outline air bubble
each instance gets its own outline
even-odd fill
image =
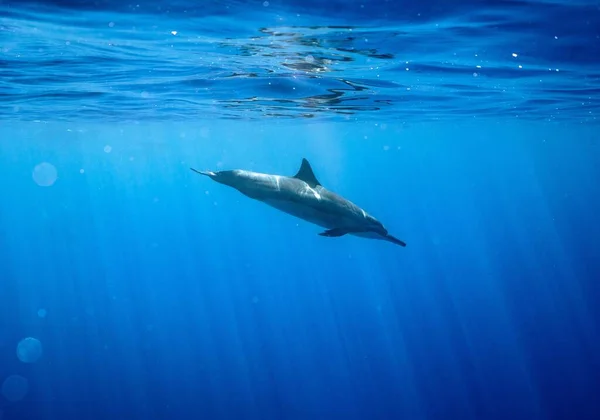
[[[17,346],[17,356],[21,362],[26,363],[34,363],[41,357],[42,353],[42,346],[39,340],[35,338],[31,337],[27,337],[19,342]]]
[[[52,186],[55,182],[57,178],[57,170],[52,164],[45,162],[35,165],[32,175],[33,180],[40,186],[47,187]]]
[[[29,390],[28,380],[20,375],[12,375],[7,377],[4,381],[2,385],[1,392],[4,397],[10,402],[16,402],[22,400],[27,394]]]

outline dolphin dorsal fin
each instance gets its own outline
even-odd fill
[[[307,183],[310,187],[314,188],[321,185],[316,176],[315,176],[310,164],[307,159],[303,158],[301,166],[297,173],[294,177],[303,181]]]

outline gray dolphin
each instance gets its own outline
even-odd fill
[[[259,173],[240,169],[220,171],[202,171],[190,168],[194,172],[209,177],[217,182],[234,188],[250,198],[263,202],[281,211],[328,229],[318,235],[329,237],[338,237],[348,234],[369,238],[385,240],[404,247],[406,243],[389,234],[384,225],[355,204],[335,193],[324,188],[317,179],[308,161],[303,158],[301,166],[296,175],[292,177],[279,175]]]

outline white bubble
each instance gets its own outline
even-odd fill
[[[54,184],[57,178],[57,170],[52,164],[45,162],[35,165],[32,175],[33,180],[40,186],[46,187],[51,186]]]
[[[27,337],[19,342],[17,348],[17,358],[24,363],[34,363],[41,357],[42,353],[42,346],[39,340],[35,338],[31,337]]]
[[[312,55],[308,55],[305,57],[305,61],[308,63],[313,63],[315,60],[313,56]]]
[[[43,318],[45,318],[47,314],[47,313],[46,309],[42,308],[40,308],[37,312],[38,317]]]
[[[27,395],[29,388],[27,379],[19,375],[12,375],[7,377],[4,381],[2,385],[1,392],[4,397],[10,402],[16,402],[21,400]]]
[[[110,22],[109,21],[108,26],[112,28],[113,26],[114,28],[115,24],[114,22]]]
[[[269,6],[269,2],[268,1],[264,1],[263,4],[264,7],[268,7]]]
[[[85,170],[83,168],[79,170],[80,175],[81,174],[84,174]]]
[[[173,36],[177,35],[178,32],[176,31],[171,31],[171,33]]]
[[[512,53],[512,56],[516,58],[517,56],[518,58],[518,54],[516,53]]]
[[[103,150],[104,150],[105,153],[110,153],[112,151],[112,147],[110,145],[106,145]]]

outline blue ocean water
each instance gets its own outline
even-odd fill
[[[0,298],[0,419],[462,419],[600,419],[600,312],[599,308],[600,166],[600,3],[582,0],[476,1],[242,1],[166,2],[62,1],[0,1]],[[284,175],[294,175],[306,157],[322,184],[365,208],[408,245],[405,249],[386,242],[355,237],[321,238],[321,228],[277,211],[189,170],[247,169]]]

